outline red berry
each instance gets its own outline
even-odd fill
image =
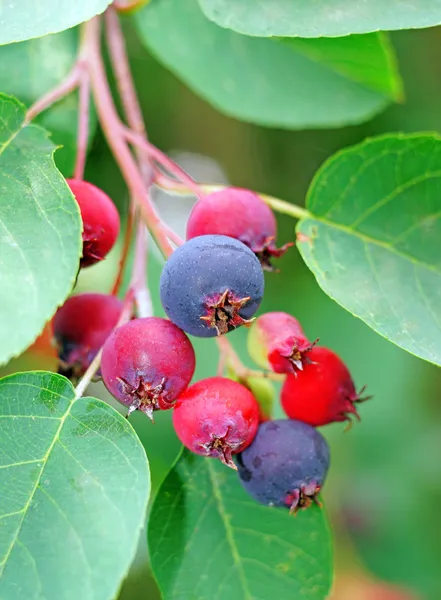
[[[348,369],[341,359],[333,352],[327,348],[314,346],[310,351],[309,357],[312,362],[305,365],[303,371],[296,375],[288,374],[281,392],[282,407],[289,418],[299,420],[314,426],[326,425],[333,422],[350,421],[351,414],[360,419],[355,404],[368,398],[360,398]]]
[[[173,421],[176,433],[183,444],[196,454],[218,458],[229,467],[236,468],[231,456],[242,451],[253,441],[257,431],[259,420],[259,408],[257,402],[251,392],[241,384],[223,377],[212,377],[198,382],[190,387],[179,397],[173,412]]]
[[[57,344],[59,357],[61,362],[59,371],[67,376],[80,377],[86,370],[97,353],[100,349],[111,332],[117,324],[124,304],[116,296],[96,293],[85,293],[70,297],[62,307],[58,309],[53,322],[53,333]]]
[[[271,257],[279,257],[293,244],[289,243],[278,249],[275,244],[277,228],[275,217],[268,205],[254,192],[245,189],[229,187],[215,192],[205,197],[194,206],[189,218],[187,226],[187,240],[201,235],[212,234],[224,235],[238,239],[248,246],[257,256],[266,270],[273,270],[270,261]]]
[[[305,335],[298,321],[292,316],[283,312],[271,312],[258,317],[249,332],[248,343],[249,353],[262,368],[270,369],[278,373],[291,373],[295,374],[309,362],[308,354],[316,342],[310,342]]]
[[[80,262],[82,268],[89,266],[103,259],[108,253],[114,245],[119,233],[120,225],[120,221],[118,211],[110,198],[99,188],[87,182],[81,180],[67,179],[67,182],[79,206],[83,223],[83,255]]]
[[[138,408],[151,418],[154,410],[165,410],[171,408],[175,399],[183,392],[190,382],[195,368],[195,355],[191,343],[183,331],[166,319],[151,317],[133,320],[113,331],[104,345],[101,363],[102,377],[107,388],[114,397],[129,408],[129,414]]]

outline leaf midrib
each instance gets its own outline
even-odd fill
[[[359,231],[352,229],[348,226],[311,214],[310,216],[300,220],[298,226],[309,221],[317,221],[325,225],[342,231],[367,243],[373,244],[386,250],[399,257],[409,261],[414,265],[419,266],[434,272],[438,275],[441,275],[441,269],[423,262],[408,254],[399,251],[389,243],[370,236]],[[314,238],[311,241],[307,242],[312,248],[314,245]]]
[[[216,475],[210,462],[211,459],[206,459],[207,468],[218,510],[225,528],[226,536],[230,548],[234,563],[236,565],[238,573],[244,593],[244,598],[247,600],[253,600],[253,596],[252,596],[248,586],[242,563],[234,538],[233,531],[222,497],[218,483],[216,479]]]
[[[28,500],[22,510],[23,514],[17,527],[16,532],[7,551],[3,560],[0,564],[0,577],[2,576],[13,549],[17,542],[24,522],[36,492],[39,486],[46,466],[51,453],[56,443],[59,439],[62,428],[77,398],[71,397],[69,405],[65,413],[60,418],[60,424],[54,435],[54,437],[46,452],[46,453],[42,459],[43,464],[37,478]],[[67,399],[64,395],[62,398]],[[11,419],[14,417],[12,414]]]

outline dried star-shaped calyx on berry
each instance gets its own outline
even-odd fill
[[[302,371],[305,365],[312,363],[308,355],[319,339],[311,342],[306,337],[300,324],[292,315],[284,312],[270,312],[258,317],[252,327],[248,337],[248,351],[257,364],[265,369],[270,369],[278,373],[290,373],[295,375],[298,371]]]
[[[227,289],[223,293],[208,299],[205,302],[206,314],[199,318],[206,322],[209,327],[216,329],[218,335],[226,334],[229,331],[241,325],[248,325],[252,323],[254,319],[245,319],[239,313],[240,309],[244,307],[250,299],[250,297],[240,298],[231,291]]]
[[[304,485],[302,485],[288,494],[285,499],[285,503],[289,508],[290,514],[296,514],[299,510],[308,508],[313,502],[320,507],[322,507],[321,503],[318,499],[318,495],[321,489],[321,487],[314,481]]]
[[[276,247],[275,240],[275,236],[270,236],[265,239],[262,244],[256,245],[251,248],[259,260],[264,270],[271,272],[279,272],[279,270],[272,265],[271,260],[273,258],[280,258],[290,247],[294,246],[294,242],[289,242],[278,248]]]
[[[159,384],[153,385],[139,377],[138,382],[136,387],[131,385],[124,378],[118,378],[123,389],[124,394],[133,398],[133,400],[128,409],[127,418],[133,412],[137,410],[142,410],[153,422],[153,410],[165,410],[171,408],[172,402],[167,401],[165,397],[165,386],[166,380],[164,377]]]

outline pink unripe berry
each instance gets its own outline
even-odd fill
[[[279,257],[293,244],[289,243],[278,249],[275,243],[277,228],[276,220],[271,209],[256,193],[246,189],[228,187],[210,194],[196,203],[190,215],[187,226],[187,240],[201,235],[212,234],[224,235],[238,239],[249,247],[257,255],[264,269],[273,270],[270,261],[271,257]]]
[[[166,319],[151,317],[132,320],[114,331],[104,345],[101,363],[101,369],[104,382],[107,388],[114,397],[129,408],[129,414],[138,408],[151,418],[154,410],[163,410],[171,408],[178,395],[182,393],[191,381],[195,367],[195,354],[191,343],[183,331]]]
[[[250,354],[259,366],[266,369],[270,369],[278,373],[295,373],[301,371],[310,360],[308,355],[317,340],[311,343],[305,335],[300,324],[297,319],[285,312],[270,312],[258,317],[250,330],[248,340],[248,347]]]
[[[119,233],[120,225],[120,220],[118,212],[111,199],[99,188],[83,180],[67,179],[68,184],[79,206],[83,224],[83,255],[80,262],[82,268],[92,265],[104,258],[114,245]]]
[[[223,377],[212,377],[195,383],[190,387],[179,397],[173,412],[173,421],[176,433],[183,444],[196,454],[218,458],[229,467],[236,468],[231,456],[242,451],[251,443],[256,434],[259,422],[259,407],[252,393],[245,387],[239,383]]]

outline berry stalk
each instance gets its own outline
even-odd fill
[[[172,255],[173,249],[162,227],[162,223],[148,197],[144,180],[136,162],[127,145],[123,133],[124,129],[115,107],[107,79],[100,48],[100,42],[101,22],[100,17],[96,17],[85,24],[86,54],[91,80],[92,89],[100,122],[110,148],[115,158],[118,163],[131,195],[135,198],[140,207],[145,222],[155,238],[161,251],[167,256]]]
[[[78,121],[77,144],[77,148],[76,161],[74,171],[74,178],[77,180],[82,180],[84,176],[88,142],[89,132],[90,104],[90,78],[87,70],[82,69],[80,73],[79,86],[79,114]]]
[[[243,364],[239,356],[234,349],[231,343],[225,335],[216,337],[216,340],[220,355],[218,374],[220,374],[221,368],[223,372],[225,366],[231,368],[235,373],[240,381],[245,382],[250,378],[253,377],[269,379],[277,381],[284,381],[284,375],[283,375],[269,371],[254,370],[247,367]]]

